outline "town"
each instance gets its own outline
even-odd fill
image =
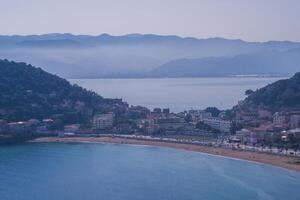
[[[193,110],[177,113],[172,113],[169,108],[155,108],[151,111],[145,107],[139,106],[128,106],[128,104],[124,104],[122,108],[123,112],[117,114],[113,112],[109,112],[104,114],[95,114],[91,119],[89,124],[65,124],[62,130],[55,129],[55,119],[42,119],[44,120],[31,119],[27,121],[7,122],[4,120],[0,120],[0,134],[20,135],[36,133],[40,135],[61,134],[59,135],[84,134],[118,134],[157,135],[205,135],[209,136],[215,134],[229,134],[231,131],[231,121],[223,119],[223,111],[217,116],[213,116],[212,113],[201,110]]]
[[[243,100],[231,110],[221,111],[216,108],[212,107],[202,110],[191,110],[178,113],[172,113],[169,108],[154,108],[152,111],[145,107],[139,106],[131,106],[119,100],[117,112],[99,113],[94,114],[89,122],[85,124],[64,124],[63,128],[58,129],[56,120],[50,118],[41,120],[31,119],[27,121],[9,122],[0,119],[0,134],[2,139],[23,138],[27,138],[49,136],[70,137],[74,136],[109,135],[116,135],[120,137],[153,138],[159,138],[168,141],[174,141],[190,143],[196,143],[220,147],[238,149],[262,151],[280,154],[295,155],[300,156],[298,152],[300,135],[300,111],[291,111],[273,112],[265,108],[250,108],[243,106]]]

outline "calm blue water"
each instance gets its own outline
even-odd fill
[[[230,78],[175,78],[153,79],[71,79],[70,81],[84,87],[94,91],[105,97],[116,98],[121,98],[132,105],[141,105],[150,108],[160,107],[162,108],[166,107],[171,108],[171,111],[176,112],[187,110],[192,108],[197,109],[203,109],[209,106],[215,106],[222,109],[228,109],[237,104],[239,100],[241,100],[245,98],[244,92],[248,89],[252,89],[254,90],[276,81],[282,78],[237,78],[234,77]]]
[[[241,161],[233,160],[191,152],[165,148],[138,146],[101,144],[28,144],[23,145],[0,147],[0,200],[97,200],[101,199],[108,200],[219,200],[284,200],[299,200],[300,192],[300,174],[277,168]]]

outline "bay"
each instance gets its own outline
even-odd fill
[[[111,98],[120,98],[132,105],[138,105],[145,106],[151,109],[156,107],[165,108],[169,108],[174,112],[179,112],[191,109],[203,109],[210,106],[214,106],[220,109],[228,109],[237,104],[239,100],[242,100],[246,97],[244,93],[248,89],[255,90],[283,78],[275,77],[220,77],[216,78],[172,78],[150,79],[70,79],[70,81],[88,89],[96,92],[104,97]]]
[[[279,168],[248,162],[181,150],[165,148],[144,146],[101,144],[44,144],[26,144],[0,147],[0,200],[63,200],[67,199],[78,200],[97,200],[101,199],[110,200],[163,200],[241,200],[280,200],[284,199],[299,200],[300,174]]]

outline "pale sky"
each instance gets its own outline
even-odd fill
[[[217,37],[221,37],[251,41],[283,40],[300,41],[300,0],[0,0],[0,35],[7,35],[18,34],[25,35],[32,34],[57,33],[70,33],[77,34],[98,35],[104,33],[115,35],[122,35],[132,33],[149,33],[165,35],[169,35],[190,36],[200,38]]]

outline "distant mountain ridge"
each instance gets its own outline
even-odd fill
[[[244,54],[238,55],[231,57],[211,57],[196,59],[180,59],[172,61],[162,65],[151,72],[151,76],[158,77],[192,77],[215,76],[249,75],[291,75],[300,70],[300,49],[294,49],[280,52],[278,51],[269,51],[250,54]]]
[[[40,42],[45,41],[60,42],[69,41],[70,44],[76,43],[79,45],[91,46],[104,45],[111,44],[109,45],[130,44],[144,44],[148,43],[153,44],[153,43],[166,44],[187,45],[195,46],[200,45],[230,45],[228,46],[243,45],[250,47],[248,48],[255,47],[270,49],[285,50],[300,47],[300,42],[284,41],[251,42],[249,42],[239,39],[228,39],[217,37],[204,39],[200,39],[192,37],[182,37],[174,35],[166,35],[144,34],[130,34],[118,36],[115,36],[107,34],[103,34],[94,36],[88,35],[75,35],[67,33],[64,34],[54,33],[53,34],[33,35],[10,35],[12,36],[4,35],[0,35],[0,44],[19,45],[25,42],[25,44],[28,42]],[[52,46],[51,42],[48,44]]]
[[[256,59],[253,55],[267,54],[273,51],[286,54],[288,52],[300,48],[300,42],[280,41],[258,42],[248,42],[241,40],[232,40],[221,38],[217,38],[199,39],[191,37],[181,37],[172,35],[166,36],[150,34],[131,34],[119,36],[114,36],[107,34],[103,34],[96,36],[83,35],[61,34],[54,33],[52,34],[21,36],[17,35],[9,36],[0,36],[0,58],[32,63],[34,65],[40,66],[47,71],[69,78],[88,78],[111,77],[147,77],[158,76],[154,72],[160,66],[172,63],[177,60],[183,58],[187,60],[193,59],[186,64],[189,64],[199,59],[208,60],[214,57],[214,63],[220,62],[225,59],[225,63],[230,61],[225,57],[245,56],[249,57],[244,62],[249,62],[250,58]],[[195,74],[191,75],[190,66],[184,66],[188,72],[181,74],[176,74],[176,76],[198,76],[202,74],[207,74],[208,72],[201,73],[196,70]],[[248,74],[247,63],[242,63],[232,69],[238,68],[239,74]],[[273,62],[267,62],[269,70]],[[266,72],[260,69],[257,73]],[[167,74],[161,74],[164,76],[171,76]],[[211,72],[217,72],[213,68]],[[297,72],[292,70],[291,73]]]

